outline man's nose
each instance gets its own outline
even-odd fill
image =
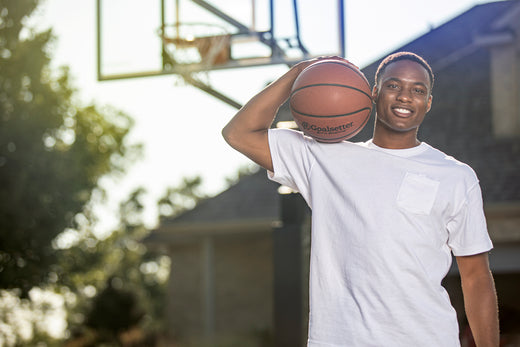
[[[408,102],[411,100],[412,96],[411,97],[411,92],[405,89],[402,89],[399,93],[397,97],[397,99],[401,101]]]

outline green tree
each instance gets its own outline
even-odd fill
[[[199,202],[207,197],[201,190],[202,179],[199,175],[191,178],[183,178],[183,179],[179,186],[167,188],[163,196],[158,201],[159,216],[160,222],[168,218],[172,218],[186,211],[195,207]]]
[[[98,240],[88,231],[80,235],[76,244],[63,250],[59,272],[63,274],[60,284],[75,293],[76,299],[68,311],[69,328],[76,343],[86,345],[94,345],[102,343],[109,345],[123,345],[123,338],[129,331],[140,332],[133,342],[138,343],[149,342],[161,331],[164,314],[166,286],[169,273],[169,258],[156,250],[147,248],[145,240],[149,232],[143,222],[143,198],[146,192],[141,188],[137,188],[119,207],[120,226],[104,240]],[[164,195],[158,202],[161,218],[173,217],[193,207],[207,196],[201,192],[202,179],[197,176],[193,178],[184,178],[179,186],[167,188]]]
[[[227,187],[229,187],[235,184],[240,180],[246,176],[252,175],[253,174],[257,172],[260,168],[257,164],[251,163],[250,164],[246,164],[239,167],[237,171],[234,175],[226,177],[226,179],[225,179]]]
[[[125,139],[132,125],[131,119],[123,113],[108,107],[90,106],[77,106],[76,91],[71,85],[68,70],[64,68],[57,74],[50,69],[49,43],[53,39],[51,31],[37,32],[24,26],[25,21],[37,7],[39,0],[1,0],[0,5],[0,241],[0,289],[20,289],[21,296],[25,296],[32,287],[55,281],[56,273],[53,268],[57,261],[58,254],[52,245],[56,236],[68,228],[78,228],[79,221],[92,219],[88,209],[93,193],[101,190],[98,181],[103,175],[122,173],[130,155],[137,150],[134,146],[126,144]]]
[[[120,224],[106,239],[100,240],[89,231],[75,231],[78,235],[76,244],[62,250],[59,271],[62,275],[58,284],[74,293],[75,299],[68,309],[68,325],[73,337],[78,340],[88,339],[91,343],[120,343],[121,334],[128,330],[138,328],[147,336],[160,328],[163,313],[165,285],[170,264],[165,256],[147,249],[142,240],[149,233],[143,222],[143,205],[142,200],[145,193],[144,189],[138,187],[127,199],[120,204],[119,214]]]
[[[36,32],[25,26],[25,21],[38,6],[39,0],[1,0],[0,5],[0,186],[0,302],[4,293],[15,299],[13,307],[26,306],[33,311],[31,304],[26,298],[30,289],[36,286],[60,292],[67,300],[69,331],[78,332],[90,342],[111,341],[121,342],[121,332],[139,325],[141,329],[152,331],[159,325],[162,313],[165,284],[169,265],[167,257],[147,249],[141,241],[148,231],[141,220],[143,189],[136,189],[120,207],[120,226],[105,239],[97,239],[92,229],[94,218],[89,209],[96,198],[104,193],[98,183],[102,176],[123,173],[139,152],[139,147],[130,145],[125,140],[133,122],[128,116],[113,108],[94,105],[80,106],[67,69],[63,67],[58,73],[50,68],[49,43],[53,41],[52,31]],[[201,178],[185,179],[179,187],[169,189],[160,203],[161,217],[166,218],[193,207],[205,195],[200,192]],[[121,325],[97,324],[95,317],[121,314],[118,308],[128,309],[128,305],[133,306],[131,319]],[[14,345],[33,344],[45,340],[45,331],[34,330],[35,337],[30,343],[14,335]],[[114,297],[125,299],[107,311],[104,303]],[[73,236],[74,243],[65,245],[61,241],[64,235]]]

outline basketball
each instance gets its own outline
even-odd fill
[[[362,72],[354,65],[346,61],[336,60],[322,60],[306,67],[295,80],[292,87],[289,104],[292,115],[299,128],[306,134],[321,142],[332,143],[349,139],[359,133],[367,123],[372,109],[371,90],[368,81]]]

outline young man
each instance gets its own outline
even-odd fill
[[[497,303],[493,280],[489,269],[487,253],[492,247],[486,227],[479,184],[473,169],[417,139],[417,131],[431,106],[434,77],[430,67],[422,58],[412,53],[404,52],[387,57],[379,66],[372,95],[376,111],[375,127],[372,140],[365,143],[342,142],[333,144],[319,143],[297,131],[277,129],[269,129],[279,106],[288,98],[292,84],[300,72],[316,60],[301,62],[250,100],[223,129],[223,135],[230,145],[269,171],[269,177],[300,192],[312,210],[312,228],[310,286],[309,346],[430,346],[440,347],[459,346],[457,316],[441,283],[451,266],[451,252],[456,256],[462,282],[466,312],[477,346],[499,346]]]

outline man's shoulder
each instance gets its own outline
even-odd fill
[[[269,136],[275,138],[283,138],[294,139],[294,141],[301,141],[305,140],[306,136],[300,131],[294,129],[280,128],[270,128],[268,131]]]
[[[286,144],[292,143],[304,145],[310,148],[321,148],[322,151],[334,150],[343,149],[351,147],[356,148],[367,148],[367,142],[352,142],[348,140],[330,143],[321,142],[307,135],[301,131],[296,129],[278,128],[272,128],[268,130],[269,138],[275,141]]]
[[[458,159],[451,155],[447,154],[441,150],[430,145],[426,143],[427,149],[427,155],[434,160],[439,164],[461,175],[463,175],[469,178],[475,178],[476,180],[476,175],[472,167],[468,164]]]

